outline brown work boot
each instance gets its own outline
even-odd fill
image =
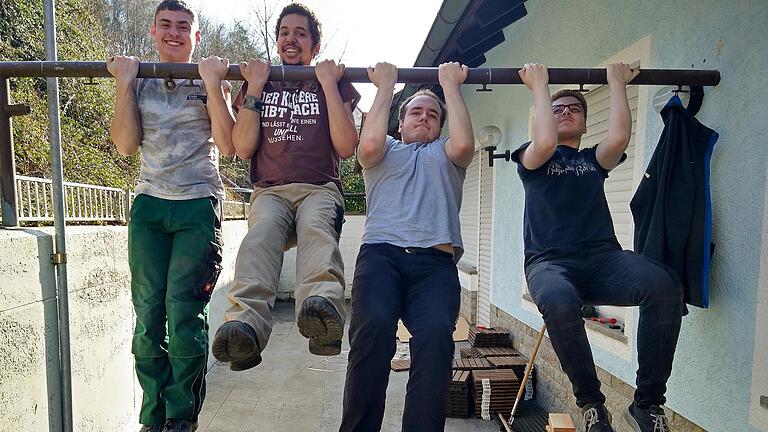
[[[230,369],[234,371],[240,371],[252,368],[261,363],[262,359],[260,353],[260,348],[255,331],[250,325],[240,321],[233,320],[224,323],[216,332],[212,345],[212,354],[217,360],[230,363]]]
[[[328,299],[318,296],[310,296],[305,299],[298,314],[297,323],[300,333],[309,339],[309,349],[312,354],[326,356],[338,355],[341,351],[341,341],[343,334],[343,323],[340,315],[336,310],[334,306]]]

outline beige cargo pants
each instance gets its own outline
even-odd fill
[[[294,293],[297,314],[305,298],[316,295],[328,299],[336,308],[343,321],[345,317],[344,302],[344,267],[338,244],[343,220],[343,198],[335,183],[320,185],[297,183],[265,188],[254,188],[248,221],[249,229],[241,244],[236,259],[234,280],[228,295],[230,307],[225,314],[225,321],[238,320],[251,325],[255,330],[261,350],[266,348],[272,329],[272,314],[285,252],[295,245],[297,249],[296,266],[296,285]]]

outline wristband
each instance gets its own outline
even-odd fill
[[[249,95],[245,95],[243,102],[242,107],[260,114],[263,109],[263,102],[259,98]]]

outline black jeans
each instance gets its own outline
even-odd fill
[[[397,321],[401,319],[412,335],[410,342],[411,364],[402,421],[402,430],[408,432],[443,431],[445,423],[445,398],[450,380],[454,347],[452,335],[458,315],[460,299],[460,287],[456,268],[451,255],[433,250],[410,253],[402,248],[382,243],[362,245],[357,259],[352,294],[349,359],[345,385],[341,431],[371,432],[380,430],[384,413],[386,391],[390,370],[390,362],[396,350]]]
[[[636,405],[646,408],[650,405],[663,405],[665,401],[666,383],[671,373],[674,354],[680,329],[683,306],[682,291],[678,277],[662,265],[630,251],[623,251],[613,246],[603,246],[584,250],[570,256],[548,259],[532,264],[525,269],[530,293],[547,326],[551,342],[563,369],[571,381],[578,406],[582,407],[588,403],[605,401],[596,372],[581,313],[582,305],[640,306],[640,312],[637,338],[639,367],[636,380],[637,389],[634,398]]]

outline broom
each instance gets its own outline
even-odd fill
[[[511,426],[514,421],[514,417],[519,403],[522,397],[528,378],[532,371],[534,362],[544,335],[546,330],[546,324],[543,324],[540,331],[532,354],[527,364],[515,401],[508,420],[505,420],[502,414],[498,412],[498,416],[504,429],[500,429],[500,431],[512,432]]]

